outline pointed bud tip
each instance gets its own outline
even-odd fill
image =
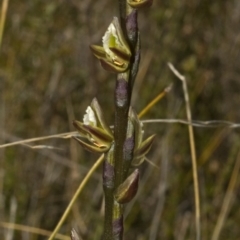
[[[156,135],[153,135],[149,137],[140,144],[139,148],[135,151],[134,156],[138,158],[141,157],[145,156],[150,150],[152,146],[154,139]]]

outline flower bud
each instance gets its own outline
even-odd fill
[[[153,141],[155,137],[155,135],[153,135],[151,136],[142,142],[138,149],[136,150],[134,154],[135,154],[136,157],[141,157],[147,154],[151,148],[151,147],[153,143]]]
[[[138,169],[134,169],[136,170],[118,187],[114,195],[116,201],[121,204],[124,204],[129,202],[133,199],[136,194],[138,189],[139,171]]]
[[[134,153],[134,159],[132,161],[132,166],[134,166],[136,167],[141,165],[145,158],[145,156],[150,150],[152,146],[155,136],[156,135],[153,135],[151,136],[144,141],[143,141],[139,147]]]
[[[125,61],[129,61],[131,54],[129,47],[126,41],[125,40],[120,24],[117,17],[114,17],[112,22],[109,26],[105,34],[102,39],[103,41],[103,47],[108,57],[117,63],[120,64]]]
[[[152,146],[155,135],[150,136],[150,137],[143,141],[143,136],[144,132],[143,129],[143,125],[140,121],[135,111],[131,108],[130,107],[129,116],[129,117],[133,123],[135,132],[135,138],[134,155],[131,165],[135,167],[139,166],[143,163],[145,159],[145,155],[148,153]]]
[[[102,39],[103,43],[103,47],[95,45],[91,45],[90,47],[95,57],[99,59],[101,64],[104,69],[111,72],[118,73],[124,72],[128,69],[129,63],[131,56],[131,52],[127,42],[126,42],[117,17],[114,17],[113,21],[112,21]]]
[[[78,121],[74,121],[73,124],[76,128],[82,137],[88,140],[91,144],[88,143],[84,141],[79,138],[74,137],[82,147],[89,151],[102,153],[107,151],[110,147],[112,143],[113,139],[113,135],[110,128],[109,127],[106,123],[103,116],[103,113],[99,104],[96,98],[94,98],[90,107],[89,105],[83,118],[83,123]]]

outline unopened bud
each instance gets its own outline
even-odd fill
[[[136,194],[138,189],[139,171],[138,169],[134,169],[136,170],[118,187],[114,195],[117,202],[121,204],[124,204],[129,202],[133,199]]]
[[[91,144],[88,143],[79,138],[74,137],[82,147],[89,151],[94,152],[102,153],[107,151],[110,147],[112,143],[113,139],[113,135],[111,130],[105,121],[101,108],[96,98],[94,98],[90,106],[87,107],[86,113],[83,118],[83,122],[77,121],[73,121],[73,124],[76,128],[80,134],[82,138],[87,139]]]
[[[152,146],[155,136],[156,135],[153,135],[151,136],[141,143],[141,144],[138,149],[134,152],[134,156],[133,160],[131,164],[135,167],[140,166],[143,162],[145,158],[145,156],[150,150]]]

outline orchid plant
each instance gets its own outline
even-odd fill
[[[105,157],[103,165],[103,185],[105,200],[105,214],[104,227],[102,240],[123,240],[123,235],[124,205],[132,200],[137,193],[139,177],[140,173],[138,167],[144,162],[145,156],[149,151],[152,145],[154,138],[154,134],[143,141],[143,126],[134,110],[130,105],[134,82],[137,74],[140,60],[140,36],[138,28],[138,10],[142,8],[151,6],[153,0],[119,0],[119,6],[120,18],[114,17],[107,30],[102,38],[102,46],[96,45],[91,45],[90,48],[95,57],[99,60],[101,65],[105,70],[116,74],[115,101],[115,113],[114,128],[110,128],[104,118],[104,113],[95,97],[90,106],[88,106],[82,122],[78,121],[73,122],[81,137],[74,137],[80,145],[87,150],[92,152],[103,153]],[[76,232],[72,232],[71,238],[74,240],[78,239]]]

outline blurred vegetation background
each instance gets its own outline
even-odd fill
[[[8,8],[0,55],[0,144],[19,140],[73,131],[72,120],[76,119],[81,120],[86,108],[90,103],[93,97],[97,97],[107,117],[109,124],[113,124],[113,91],[115,84],[114,75],[104,72],[89,51],[89,44],[99,43],[113,16],[117,14],[117,1],[103,0],[99,1],[63,0],[46,1],[42,0],[21,1],[9,0]],[[151,8],[139,13],[139,26],[142,38],[142,59],[133,97],[132,105],[139,112],[168,85],[173,84],[173,89],[163,100],[153,107],[142,119],[186,119],[184,99],[181,83],[172,73],[167,66],[167,62],[172,62],[179,71],[187,77],[193,120],[224,120],[240,122],[239,104],[240,100],[240,54],[240,2],[236,0],[198,1],[156,0]],[[57,149],[32,149],[24,144],[0,149],[0,222],[11,222],[52,231],[61,216],[77,187],[98,156],[84,151],[73,140],[52,139],[32,144],[53,146]],[[191,161],[187,126],[178,124],[153,123],[145,125],[146,136],[156,132],[157,137],[153,148],[148,156],[159,168],[151,166],[147,161],[141,167],[141,179],[139,192],[135,200],[126,207],[125,239],[150,240],[160,239],[171,240],[195,239],[194,214],[194,200]],[[195,128],[196,145],[200,186],[202,235],[202,239],[211,239],[233,171],[240,145],[239,130],[222,127],[217,128]],[[61,230],[67,236],[73,226],[83,239],[100,239],[103,225],[101,170],[99,168],[86,187]],[[239,205],[240,195],[239,179],[232,188],[232,195],[228,213],[221,229],[220,239],[238,239],[240,235],[240,209]],[[46,237],[22,231],[16,231],[0,227],[0,239],[40,240]]]

